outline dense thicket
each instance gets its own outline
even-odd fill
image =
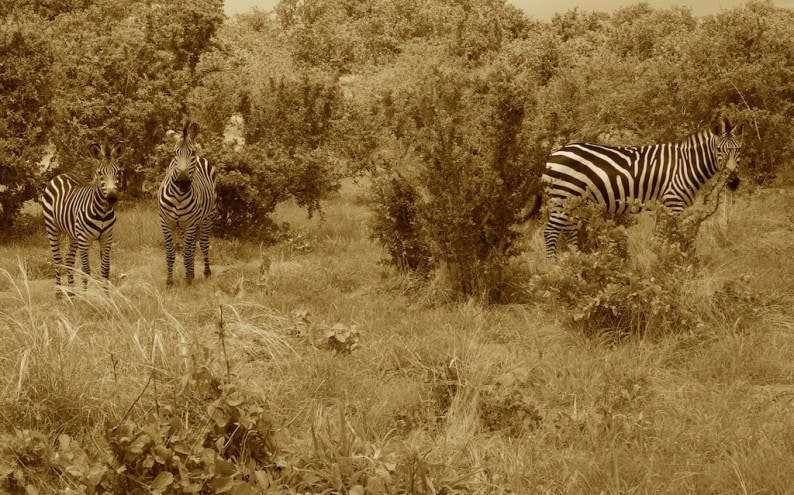
[[[42,32],[42,19],[25,11],[3,17],[0,24],[0,229],[8,228],[24,202],[36,195],[41,160],[48,137],[46,131],[51,121],[47,108],[51,95],[51,89],[49,83],[53,57],[48,41]]]
[[[226,235],[257,235],[273,227],[265,219],[277,203],[292,196],[313,212],[344,175],[367,173],[375,177],[374,231],[395,264],[422,269],[446,268],[459,275],[456,284],[465,292],[478,292],[514,250],[512,224],[535,188],[537,171],[549,149],[572,140],[604,140],[623,145],[676,140],[720,116],[746,118],[743,173],[763,184],[780,175],[794,151],[791,132],[794,56],[794,11],[756,0],[716,14],[697,18],[688,8],[655,9],[645,2],[605,14],[575,10],[558,14],[548,22],[534,21],[502,0],[366,0],[282,0],[272,13],[255,11],[224,21],[221,0],[144,2],[28,0],[2,9],[0,83],[3,87],[3,118],[9,120],[3,138],[3,216],[6,226],[24,200],[33,198],[43,177],[35,164],[44,143],[54,143],[60,169],[80,171],[87,142],[110,135],[128,141],[127,190],[136,195],[158,180],[168,159],[163,132],[187,115],[203,123],[206,150],[221,166],[221,231]],[[237,144],[220,145],[235,118]]]

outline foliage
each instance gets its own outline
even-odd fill
[[[419,221],[419,195],[417,189],[405,178],[396,173],[384,177],[375,182],[374,187],[375,201],[380,207],[374,210],[370,228],[372,237],[384,248],[389,256],[389,262],[397,266],[400,270],[426,273],[432,266],[430,251],[421,233]]]
[[[464,0],[452,3],[439,0],[377,0],[366,2],[351,0],[342,1],[316,0],[305,2],[286,0],[279,3],[275,9],[280,26],[289,38],[292,51],[297,60],[308,65],[323,67],[344,72],[353,72],[361,66],[387,63],[400,53],[403,45],[420,40],[431,45],[443,40],[451,41],[456,55],[478,60],[490,51],[497,50],[505,39],[522,36],[531,24],[520,11],[503,0]]]
[[[56,145],[58,162],[61,170],[85,174],[84,150],[87,143],[108,139],[126,141],[128,152],[125,161],[125,189],[134,195],[141,195],[146,174],[161,168],[162,157],[157,153],[167,128],[182,119],[189,110],[185,105],[193,68],[200,54],[208,48],[209,39],[223,20],[222,2],[211,0],[193,0],[189,2],[122,2],[108,1],[94,3],[84,10],[76,10],[57,17],[49,28],[54,39],[55,63],[53,69],[53,79],[56,83],[51,112],[55,120],[49,138]]]
[[[683,297],[681,281],[693,270],[686,254],[662,237],[662,241],[655,245],[655,259],[648,267],[639,266],[630,259],[626,227],[614,219],[606,216],[597,205],[586,203],[574,209],[574,214],[583,219],[582,228],[584,241],[582,251],[568,254],[560,259],[558,269],[547,274],[534,277],[531,282],[532,289],[572,309],[570,323],[589,333],[609,332],[618,335],[660,335],[670,332],[691,330],[696,322],[696,314],[690,312]]]
[[[200,493],[204,494],[227,493],[245,494],[256,493],[255,488],[267,489],[273,478],[266,470],[273,468],[272,456],[276,453],[275,432],[272,421],[259,401],[215,374],[211,366],[209,348],[194,349],[180,380],[181,387],[175,394],[173,403],[138,420],[124,418],[115,426],[107,429],[108,463],[101,462],[67,435],[60,435],[54,448],[46,436],[40,432],[16,430],[12,435],[0,435],[3,446],[0,450],[0,488],[11,493],[35,493],[36,487],[32,482],[48,474],[57,473],[71,484],[91,493],[150,493],[169,494]],[[197,430],[185,418],[200,416],[204,426]],[[198,405],[200,410],[186,410]]]
[[[270,78],[261,82],[249,96],[243,107],[243,116],[246,123],[244,131],[246,143],[253,144],[265,144],[281,147],[291,156],[305,150],[314,150],[320,148],[328,139],[333,121],[337,116],[342,103],[340,92],[335,80],[322,76],[303,73],[297,78]]]
[[[386,213],[376,213],[373,233],[387,248],[395,264],[409,268],[444,268],[453,287],[460,294],[485,296],[487,300],[496,297],[501,278],[501,267],[510,255],[517,233],[510,228],[515,224],[517,213],[535,192],[533,175],[526,173],[526,149],[521,144],[525,110],[520,93],[511,83],[510,72],[499,70],[470,74],[465,62],[454,61],[429,70],[411,86],[385,95],[382,104],[383,118],[391,135],[385,142],[392,150],[384,156],[385,166],[401,175],[383,177],[375,207]],[[403,261],[404,254],[411,259]]]
[[[331,350],[337,354],[349,354],[360,347],[359,341],[361,335],[356,325],[347,326],[341,323],[337,323],[330,328],[325,332],[323,346]]]
[[[267,240],[274,240],[280,228],[269,218],[278,203],[291,198],[300,206],[306,208],[310,215],[320,209],[320,201],[339,187],[337,175],[324,161],[321,152],[311,153],[299,158],[291,159],[278,151],[255,145],[247,145],[238,150],[233,143],[216,141],[208,149],[204,156],[218,168],[216,232],[221,236],[256,238]]]
[[[29,493],[36,490],[36,486],[33,482],[46,474],[49,467],[49,463],[52,452],[47,437],[39,431],[17,430],[10,434],[0,434],[0,487],[4,493],[19,494]]]
[[[21,12],[0,18],[0,92],[4,96],[0,100],[0,126],[3,130],[0,139],[0,230],[8,229],[25,202],[38,196],[43,180],[39,162],[44,154],[48,128],[52,118],[46,110],[52,95],[50,74],[53,57],[50,41],[43,32],[44,20],[34,15]]]

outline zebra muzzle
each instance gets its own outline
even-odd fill
[[[188,179],[178,179],[174,181],[175,185],[181,190],[184,191],[186,190],[190,187],[191,181],[188,177]]]

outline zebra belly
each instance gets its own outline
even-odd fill
[[[179,214],[174,212],[163,212],[163,221],[168,228],[172,230],[179,229],[183,231],[200,222],[203,219],[199,217],[198,212],[192,211],[188,211],[183,214]]]

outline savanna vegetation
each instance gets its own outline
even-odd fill
[[[337,493],[341,494],[456,493],[790,493],[794,461],[794,314],[794,191],[791,177],[794,49],[794,12],[761,0],[699,18],[686,8],[654,9],[644,2],[608,13],[571,11],[537,21],[500,0],[281,0],[273,12],[253,11],[227,20],[220,0],[28,0],[0,4],[0,226],[0,493]],[[720,117],[745,121],[739,188],[731,193],[722,174],[682,218],[659,212],[605,219],[588,204],[574,205],[584,221],[582,250],[548,263],[535,225],[521,224],[522,213],[539,189],[538,173],[549,150],[572,139],[634,145],[676,140]],[[49,176],[65,171],[89,179],[88,145],[106,140],[125,142],[123,197],[119,204],[109,286],[97,282],[56,301],[49,250],[34,202]],[[213,278],[166,289],[163,245],[153,195],[171,156],[165,132],[189,117],[201,124],[200,152],[219,168],[218,214],[211,246]]]

